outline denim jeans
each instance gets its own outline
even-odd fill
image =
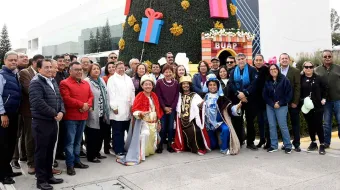
[[[331,144],[332,123],[333,113],[334,113],[336,119],[338,124],[338,135],[340,138],[340,100],[336,100],[338,101],[332,101],[326,102],[325,106],[324,107],[324,127],[325,143],[329,145]]]
[[[210,145],[212,150],[218,148],[216,147],[220,147],[220,150],[226,151],[225,150],[229,149],[230,133],[229,127],[224,123],[222,123],[219,128],[218,128],[215,130],[210,130],[209,129],[208,134],[210,141]],[[218,145],[219,141],[217,137],[217,132],[220,132],[220,137],[221,143],[222,144]]]
[[[278,142],[277,125],[277,121],[278,123],[281,131],[283,142],[285,148],[292,148],[292,145],[290,141],[290,137],[287,122],[287,118],[288,106],[283,106],[277,109],[274,108],[266,104],[267,116],[269,124],[270,137],[271,141],[271,147],[275,149],[278,149]]]
[[[161,132],[160,130],[161,141],[158,148],[162,149],[164,141],[166,138],[167,136],[168,140],[168,149],[173,141],[174,133],[174,125],[175,115],[176,111],[174,109],[171,114],[164,114],[161,119]]]
[[[75,162],[76,163],[80,163],[80,159],[79,154],[80,154],[81,142],[86,123],[86,121],[84,120],[74,121],[76,120],[66,120],[64,121],[66,134],[65,137],[65,147],[66,163],[67,167],[73,167]]]

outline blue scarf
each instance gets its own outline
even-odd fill
[[[243,71],[243,75],[240,74],[240,70],[239,66],[236,67],[234,73],[234,79],[236,86],[237,90],[243,90],[244,88],[250,84],[249,74],[248,69],[248,64],[246,64]]]
[[[99,77],[97,80],[95,80],[91,77],[89,77],[90,81],[93,83],[96,88],[100,89],[102,97],[103,97],[103,114],[104,120],[108,125],[110,121],[109,116],[109,108],[107,96],[107,91],[104,84]]]

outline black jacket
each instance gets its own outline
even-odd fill
[[[60,112],[64,113],[65,115],[65,110],[63,101],[60,94],[58,86],[55,80],[51,80],[54,87],[54,90],[50,87],[45,78],[39,74],[38,74],[31,80],[29,88],[29,99],[31,107],[31,112],[32,118],[34,118],[46,120],[54,120],[54,117]]]
[[[303,104],[304,98],[305,98],[311,95],[311,99],[314,105],[315,112],[316,111],[323,111],[323,105],[321,104],[321,100],[324,99],[326,99],[327,95],[327,84],[324,83],[324,81],[322,81],[321,77],[317,75],[314,73],[311,78],[306,77],[303,73],[301,76],[301,81],[300,100],[300,106],[304,105]]]
[[[266,80],[270,79],[269,78],[270,73],[269,72],[269,68],[265,65],[258,69],[257,68],[258,73],[256,83],[256,87],[254,95],[254,99],[255,98],[258,110],[265,110],[266,106],[266,104],[264,100],[262,95]]]
[[[67,78],[69,75],[66,71],[61,71],[63,72],[58,71],[56,74],[56,77],[54,78],[56,81],[59,87],[61,81]]]
[[[275,103],[275,102],[279,102],[280,107],[285,106],[287,106],[290,101],[292,97],[292,89],[289,81],[284,75],[280,74],[277,79],[278,80],[274,81],[271,79],[267,80],[264,87],[263,92],[263,97],[267,105],[274,107]]]
[[[239,91],[244,93],[247,98],[248,102],[249,103],[253,103],[255,99],[254,95],[256,87],[256,84],[257,72],[255,68],[249,65],[248,66],[248,70],[250,82],[250,84],[246,86],[241,86],[240,90]],[[238,104],[240,100],[237,98],[238,92],[236,85],[236,83],[234,79],[234,75],[235,69],[230,73],[230,77],[228,83],[228,97],[232,102],[234,104]],[[242,75],[244,70],[244,68],[241,72]]]

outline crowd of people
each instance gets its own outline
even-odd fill
[[[188,151],[202,156],[215,149],[226,155],[238,155],[243,145],[247,148],[255,151],[262,147],[270,153],[278,150],[278,140],[277,123],[281,131],[283,143],[282,150],[289,155],[294,150],[300,153],[300,111],[306,120],[311,141],[308,151],[319,151],[319,155],[324,155],[331,144],[332,118],[335,114],[340,130],[340,66],[333,64],[332,51],[326,50],[322,52],[323,65],[317,67],[310,61],[304,62],[302,72],[292,66],[289,55],[283,52],[279,58],[279,64],[266,64],[263,56],[259,54],[254,57],[253,64],[246,63],[246,57],[243,53],[226,59],[226,65],[221,65],[218,58],[212,58],[211,63],[200,61],[197,68],[198,72],[191,77],[183,65],[177,65],[171,52],[166,53],[167,64],[152,63],[150,74],[147,66],[134,57],[127,65],[118,60],[118,55],[114,53],[109,54],[105,68],[91,61],[89,57],[78,58],[73,55],[66,54],[49,59],[37,54],[29,60],[27,55],[10,51],[5,54],[3,67],[0,73],[0,113],[1,117],[0,142],[0,180],[3,184],[14,184],[13,178],[23,174],[19,172],[14,172],[13,168],[20,169],[19,161],[27,161],[28,173],[36,176],[38,189],[53,189],[52,184],[62,183],[64,179],[54,178],[62,171],[57,169],[59,160],[65,160],[68,176],[76,175],[76,169],[85,169],[90,167],[83,163],[80,158],[86,158],[88,162],[99,163],[107,157],[101,154],[102,146],[104,154],[115,154],[118,163],[130,166],[140,164],[149,156],[156,153],[161,154],[165,145],[168,153]],[[255,145],[255,121],[259,127],[260,142]],[[292,125],[292,143],[287,122],[288,114]],[[318,135],[319,146],[315,140]],[[243,126],[246,121],[246,132]]]

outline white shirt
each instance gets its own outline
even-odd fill
[[[52,82],[53,78],[48,78],[40,74],[39,75],[41,76],[46,79],[46,80],[48,84],[53,90],[54,92],[55,90]]]
[[[289,68],[289,64],[287,68],[282,68],[281,66],[281,72],[284,76],[288,76],[287,75]]]

